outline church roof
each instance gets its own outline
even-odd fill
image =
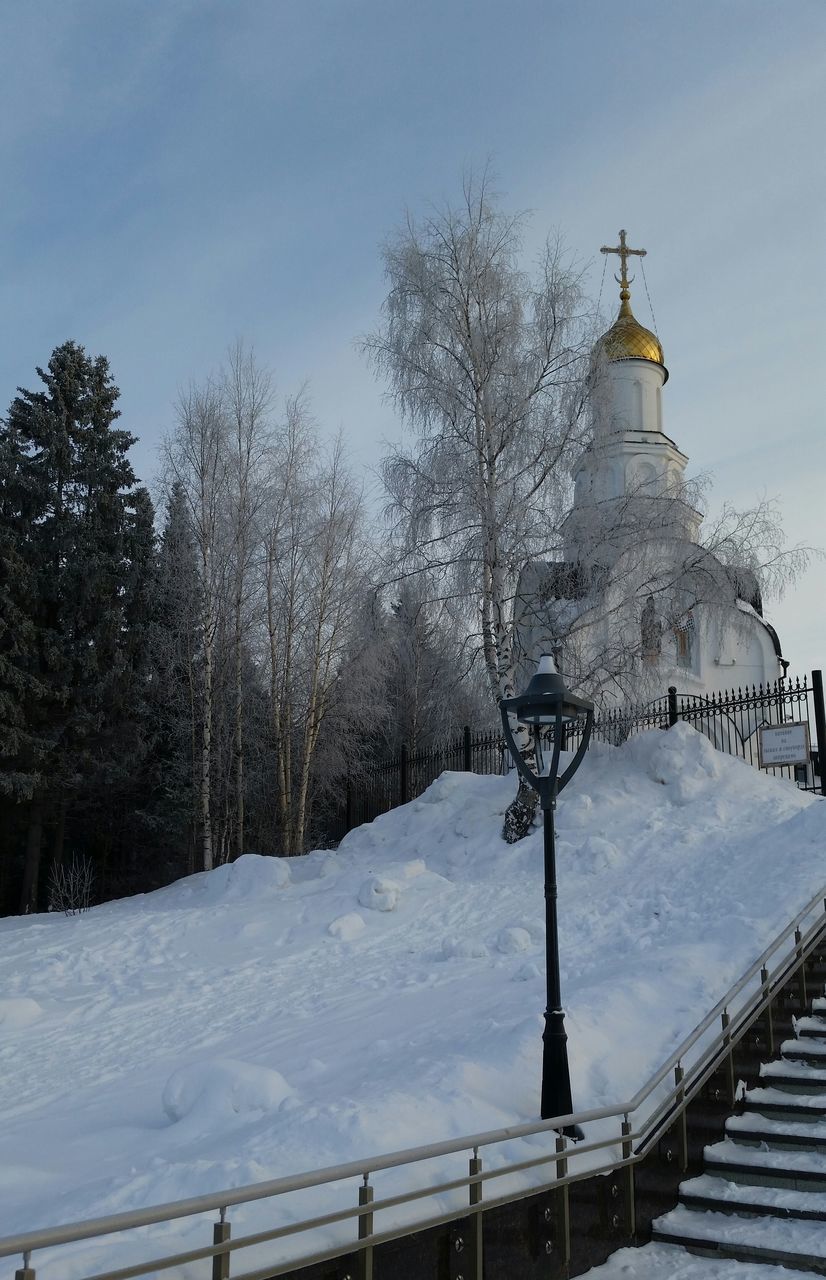
[[[614,247],[602,246],[602,254],[618,254],[621,264],[621,275],[615,278],[620,285],[620,308],[616,321],[599,341],[596,349],[610,361],[617,361],[629,359],[643,359],[659,365],[664,371],[664,383],[669,375],[665,367],[662,347],[656,335],[638,322],[631,311],[630,300],[629,278],[627,272],[627,260],[629,256],[637,256],[642,260],[646,254],[645,249],[632,249],[627,246],[625,229],[619,232],[619,245]]]
[[[644,359],[665,367],[663,349],[656,335],[639,323],[631,311],[628,289],[621,291],[621,303],[619,313],[615,322],[600,339],[600,349],[610,361],[628,359]],[[665,374],[667,380],[668,374],[666,369]]]

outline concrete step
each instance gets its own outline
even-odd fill
[[[779,1150],[736,1142],[727,1137],[722,1141],[706,1147],[704,1159],[705,1171],[712,1176],[718,1176],[742,1185],[771,1187],[808,1192],[826,1192],[826,1153],[801,1150]]]
[[[628,1280],[782,1280],[777,1269],[758,1262],[753,1263],[734,1261],[725,1257],[697,1257],[675,1245],[652,1243],[639,1248],[626,1248],[612,1255],[606,1263],[588,1272],[588,1280],[617,1280],[620,1276]],[[817,1273],[795,1271],[794,1280],[805,1280]]]
[[[726,1135],[735,1142],[762,1145],[771,1150],[792,1150],[803,1148],[814,1152],[826,1150],[826,1124],[816,1116],[800,1119],[776,1118],[759,1111],[728,1117],[725,1126]]]
[[[744,1185],[721,1176],[702,1174],[680,1185],[680,1203],[692,1210],[732,1213],[742,1216],[763,1215],[826,1222],[826,1192],[803,1191],[767,1186]]]
[[[710,1212],[699,1212],[679,1206],[655,1222],[651,1238],[656,1242],[677,1244],[703,1256],[728,1258],[745,1262],[761,1262],[826,1276],[826,1233],[821,1222],[812,1220],[765,1218]]]
[[[801,1062],[794,1062],[787,1059],[766,1063],[761,1066],[759,1078],[762,1084],[790,1092],[804,1093],[813,1096],[821,1090],[826,1091],[826,1066],[822,1067]]]
[[[766,1115],[774,1119],[807,1120],[814,1122],[826,1117],[826,1090],[813,1094],[808,1094],[801,1091],[793,1092],[776,1087],[757,1087],[747,1091],[744,1101],[745,1115],[752,1115],[757,1113]]]
[[[781,1046],[781,1058],[787,1061],[804,1062],[813,1065],[826,1066],[826,1041],[793,1039],[784,1041]]]
[[[795,1027],[795,1033],[798,1038],[806,1038],[821,1039],[826,1038],[826,1018],[815,1016],[805,1016],[796,1020]]]

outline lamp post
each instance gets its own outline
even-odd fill
[[[594,704],[568,692],[552,658],[546,655],[541,657],[536,671],[523,694],[502,700],[500,704],[505,738],[519,774],[538,794],[543,813],[546,940],[546,980],[547,1000],[543,1038],[543,1059],[540,1115],[543,1120],[571,1113],[573,1110],[560,986],[554,824],[556,797],[579,767],[587,749],[593,723]],[[582,737],[573,759],[559,776],[559,764],[565,726],[576,723],[582,725]],[[536,772],[528,766],[514,739],[510,717],[527,725],[532,734]]]

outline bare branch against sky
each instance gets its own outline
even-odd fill
[[[209,376],[234,338],[246,338],[287,387],[309,379],[314,414],[332,429],[342,428],[366,468],[399,428],[352,340],[374,326],[384,292],[379,245],[404,219],[453,194],[464,168],[490,162],[506,208],[533,211],[525,243],[539,245],[558,227],[598,295],[603,264],[597,249],[623,227],[648,250],[646,271],[671,378],[664,397],[665,428],[700,470],[714,472],[716,497],[747,505],[759,496],[779,497],[790,542],[822,543],[820,511],[826,476],[821,444],[825,174],[821,160],[826,88],[823,66],[826,6],[819,0],[778,5],[767,0],[630,0],[619,23],[610,0],[469,1],[292,0],[266,5],[253,0],[35,0],[0,13],[0,241],[2,245],[0,397],[3,407],[55,345],[70,337],[107,355],[122,393],[123,424],[141,438],[132,455],[137,474],[149,479],[180,388]],[[772,610],[794,673],[826,661],[823,566],[815,563],[796,590]],[[601,293],[605,312],[616,307],[612,281]],[[639,279],[634,308],[649,324]]]

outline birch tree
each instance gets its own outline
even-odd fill
[[[223,394],[228,421],[228,486],[230,529],[232,544],[233,748],[235,806],[233,854],[236,858],[244,852],[245,795],[244,790],[244,641],[246,598],[252,560],[257,551],[255,525],[264,495],[264,470],[270,444],[270,417],[273,395],[271,374],[257,363],[254,353],[245,349],[242,342],[237,342],[230,350],[223,378]]]
[[[288,402],[283,427],[274,453],[271,486],[267,507],[264,565],[264,589],[273,737],[277,748],[277,785],[280,837],[285,853],[302,853],[309,821],[314,768],[322,727],[329,713],[341,666],[346,654],[366,575],[362,498],[347,465],[341,440],[325,452],[302,395]]]
[[[427,570],[447,597],[473,601],[474,625],[492,699],[497,701],[514,693],[513,608],[518,574],[526,559],[553,550],[568,493],[568,468],[584,427],[585,374],[591,338],[579,278],[557,243],[549,240],[532,275],[521,264],[523,218],[500,211],[485,180],[466,180],[460,206],[443,208],[418,222],[411,218],[383,252],[389,290],[380,327],[363,341],[376,373],[386,380],[389,397],[415,434],[414,442],[391,450],[382,467],[400,574]],[[505,820],[504,838],[516,840],[528,830],[534,809],[534,794],[522,784]],[[528,755],[531,743],[525,727],[517,727],[520,749]]]
[[[216,641],[226,598],[230,564],[230,540],[227,535],[226,521],[228,470],[226,454],[227,436],[227,417],[220,383],[208,381],[200,387],[191,387],[178,399],[176,428],[166,443],[166,458],[172,475],[186,497],[197,562],[200,613],[199,624],[202,662],[199,791],[203,870],[211,870],[214,862],[213,822],[213,737]]]

